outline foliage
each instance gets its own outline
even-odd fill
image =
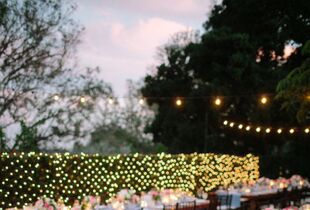
[[[263,155],[280,150],[285,141],[294,139],[293,137],[281,136],[277,138],[254,134],[244,134],[237,132],[223,130],[221,124],[223,117],[246,123],[288,126],[298,126],[298,122],[295,118],[297,110],[285,112],[279,108],[284,100],[272,100],[270,104],[263,106],[259,105],[258,99],[263,93],[270,97],[275,95],[278,82],[284,78],[291,70],[300,65],[303,58],[299,52],[307,39],[310,30],[309,19],[310,9],[307,1],[301,0],[296,3],[288,0],[283,3],[276,0],[252,0],[245,2],[241,0],[224,0],[221,4],[215,6],[208,20],[204,25],[206,31],[195,42],[190,39],[186,42],[182,41],[169,43],[161,51],[165,58],[156,68],[156,73],[145,76],[145,84],[142,88],[142,92],[145,97],[149,97],[148,104],[159,106],[155,118],[148,131],[153,134],[155,142],[161,142],[168,147],[169,151],[176,153],[185,152],[205,151],[238,154],[243,154],[250,152]],[[221,96],[224,102],[221,107],[215,107],[212,102],[215,96]],[[173,104],[177,97],[184,99],[184,105],[178,108]],[[293,49],[291,54],[285,53],[286,48]],[[294,30],[296,26],[301,28]]]
[[[83,129],[86,120],[93,111],[96,100],[104,95],[111,95],[111,90],[104,82],[93,77],[96,69],[88,69],[87,74],[83,75],[76,72],[73,59],[75,48],[79,41],[79,36],[83,29],[70,17],[76,7],[62,0],[49,1],[39,0],[28,0],[24,1],[12,0],[5,0],[0,2],[0,87],[0,124],[4,132],[15,132],[11,128],[20,122],[25,122],[20,130],[27,128],[36,129],[36,144],[41,148],[45,148],[60,140],[75,140],[86,135]],[[17,137],[7,140],[7,142],[18,141],[13,143],[13,147],[6,146],[5,150],[28,149],[21,147],[22,144],[29,145],[22,133]],[[87,103],[80,103],[81,95],[87,99]],[[53,99],[55,95],[60,98],[58,102]]]
[[[286,78],[279,82],[277,89],[278,93],[277,97],[285,100],[283,104],[282,107],[288,110],[298,110],[297,115],[298,121],[304,123],[309,121],[310,97],[309,92],[310,94],[310,40],[303,46],[301,54],[306,58],[301,65],[290,72],[286,77]]]
[[[259,159],[251,154],[243,157],[224,155],[207,154],[173,155],[168,154],[146,155],[135,154],[131,155],[103,156],[95,155],[43,154],[27,153],[9,155],[4,153],[0,155],[0,164],[3,168],[0,172],[2,179],[0,186],[0,208],[19,207],[27,203],[35,202],[38,197],[48,197],[56,200],[61,199],[67,204],[72,204],[75,199],[81,199],[88,195],[101,195],[104,201],[112,197],[119,191],[124,188],[135,190],[138,192],[148,191],[155,187],[159,189],[170,188],[178,188],[183,190],[195,192],[198,188],[203,188],[208,191],[218,186],[244,181],[253,181],[259,177],[258,166]]]
[[[83,152],[89,154],[97,153],[106,155],[109,154],[118,154],[116,153],[126,154],[138,152],[141,153],[149,153],[166,152],[166,147],[159,143],[155,144],[152,141],[152,136],[144,134],[144,126],[149,124],[153,117],[153,111],[149,109],[149,107],[145,105],[143,100],[140,96],[139,89],[140,84],[134,82],[129,80],[128,83],[128,91],[127,95],[124,99],[124,101],[117,101],[114,98],[112,104],[108,104],[97,116],[97,123],[94,130],[91,133],[90,141],[86,144],[76,143],[72,151],[75,153]]]

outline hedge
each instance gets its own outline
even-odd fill
[[[10,154],[4,153],[0,155],[0,165],[1,169],[0,174],[0,207],[4,208],[13,207],[20,207],[28,203],[33,203],[39,196],[44,196],[56,199],[61,199],[68,204],[72,203],[74,199],[80,199],[87,195],[100,195],[105,200],[115,195],[120,189],[127,188],[136,190],[138,192],[147,191],[153,188],[163,189],[164,188],[178,188],[195,193],[198,188],[204,188],[204,190],[209,191],[221,185],[226,185],[237,182],[256,180],[259,176],[259,158],[250,154],[243,157],[229,155],[205,154],[184,154],[172,155],[168,154],[146,155],[139,154],[107,156],[79,154],[81,155],[63,154],[52,154],[32,153]]]

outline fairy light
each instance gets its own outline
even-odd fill
[[[231,127],[234,127],[234,122],[232,122],[228,125]]]
[[[280,134],[282,133],[282,129],[280,127],[278,130],[277,128],[277,133]]]
[[[292,127],[289,131],[290,134],[293,134],[295,131]]]
[[[4,185],[0,185],[0,199],[4,208],[13,207],[20,207],[28,203],[32,203],[42,196],[53,198],[60,197],[65,204],[74,199],[81,199],[87,195],[98,195],[107,192],[104,198],[105,202],[117,193],[121,187],[136,190],[137,192],[146,191],[154,187],[162,189],[167,188],[176,188],[188,191],[195,192],[197,180],[204,188],[204,190],[209,191],[224,183],[235,183],[241,180],[249,182],[255,180],[259,177],[259,158],[250,154],[243,157],[228,155],[204,154],[191,154],[187,155],[183,154],[175,155],[161,153],[154,155],[143,155],[139,154],[108,156],[91,155],[83,154],[78,155],[64,154],[54,154],[50,155],[41,153],[13,154],[2,153],[0,156],[0,162],[3,167],[4,173],[2,173]],[[41,176],[24,176],[26,170],[35,174],[39,172]],[[13,186],[9,188],[2,189],[3,186]],[[216,180],[212,179],[213,176],[220,177]],[[12,176],[6,172],[13,172]],[[47,169],[45,162],[49,163]],[[225,170],[225,176],[221,175]]]
[[[176,102],[175,102],[178,107],[182,106],[183,103],[181,99],[177,99]]]
[[[57,95],[54,95],[53,99],[56,101],[57,101],[61,98]]]
[[[271,131],[270,127],[269,129],[268,127],[265,131],[266,133],[270,133]]]
[[[222,102],[220,98],[218,96],[214,101],[214,103],[216,106],[220,106]]]
[[[258,128],[257,126],[256,131],[258,134],[261,130],[261,128],[259,127]]]
[[[108,101],[108,102],[110,105],[114,104],[114,102],[113,98],[109,98]]]
[[[246,131],[248,131],[252,128],[250,126],[246,126]]]
[[[241,129],[243,128],[243,125],[241,124],[239,124],[238,128]]]
[[[260,99],[261,104],[265,105],[268,101],[268,98],[266,96],[262,96]]]
[[[303,131],[307,134],[310,132],[309,128],[307,128]]]
[[[139,100],[139,104],[142,105],[144,105],[145,102],[143,98],[140,98]]]
[[[229,124],[228,123],[228,121],[226,120],[222,123],[225,125]]]
[[[83,95],[81,98],[80,96],[80,101],[81,103],[85,103],[86,101],[86,99]]]

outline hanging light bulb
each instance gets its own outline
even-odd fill
[[[108,103],[112,105],[114,102],[113,98],[109,98],[108,101]]]
[[[140,98],[139,100],[139,104],[142,105],[144,105],[145,102],[143,98]]]
[[[277,128],[277,133],[280,134],[282,133],[282,129],[280,127],[278,130]]]
[[[214,103],[216,106],[220,106],[222,102],[220,98],[218,96],[214,101]]]
[[[230,127],[234,127],[234,123],[232,121],[229,125]]]
[[[243,125],[241,124],[239,124],[238,128],[241,129],[243,128]]]
[[[228,123],[228,121],[226,120],[222,123],[225,125],[229,124]]]
[[[248,126],[246,127],[246,131],[248,131],[252,128],[249,126]]]
[[[58,94],[54,95],[53,99],[56,101],[57,101],[61,98],[57,95]]]
[[[81,103],[85,103],[86,102],[86,98],[82,96],[81,98],[80,96],[80,101]]]
[[[268,98],[266,96],[262,96],[260,99],[260,103],[264,105],[268,102]]]
[[[266,133],[270,133],[271,129],[269,128],[268,127],[265,131]]]
[[[176,102],[175,102],[178,107],[182,106],[183,103],[181,99],[177,99]]]
[[[308,134],[310,132],[309,128],[307,128],[303,131]]]
[[[261,130],[260,126],[259,128],[258,126],[256,129],[256,132],[260,132]]]
[[[293,134],[295,131],[292,127],[289,131],[290,134]]]

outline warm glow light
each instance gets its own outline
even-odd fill
[[[182,104],[182,100],[181,99],[177,99],[176,101],[176,105],[179,106],[183,105]]]
[[[277,133],[280,134],[282,133],[282,129],[278,128],[280,129],[277,129]]]
[[[247,126],[246,129],[248,131],[252,128],[249,126]]]
[[[140,105],[144,105],[144,99],[142,97],[140,100],[139,98],[139,103]]]
[[[259,128],[258,126],[256,129],[256,132],[260,132],[261,130],[260,126]]]
[[[232,122],[228,125],[231,127],[235,126],[234,125],[234,123]]]
[[[241,124],[239,124],[238,128],[241,129],[243,128],[243,125]]]
[[[268,98],[264,96],[263,97],[262,96],[260,100],[261,104],[266,104],[268,102]]]
[[[115,101],[111,98],[109,98],[108,101],[109,104],[113,104],[114,102]]]
[[[292,134],[296,131],[292,128],[292,129],[289,130],[289,133]]]
[[[220,98],[216,98],[214,102],[214,103],[216,106],[220,106],[221,104],[221,99]]]
[[[309,131],[309,128],[307,128],[303,131],[306,133],[309,133],[310,129]]]
[[[222,123],[225,125],[229,124],[228,123],[228,121],[226,120]]]
[[[53,99],[56,101],[60,100],[59,99],[59,96],[58,95],[54,95]]]
[[[265,131],[266,133],[270,133],[271,129],[269,128],[268,127]]]
[[[86,98],[85,97],[81,97],[80,100],[81,103],[85,103],[86,102]]]

